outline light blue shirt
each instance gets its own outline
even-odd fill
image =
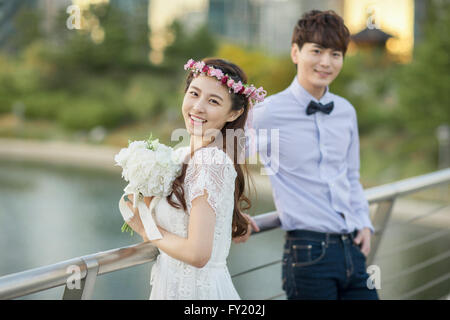
[[[356,113],[354,107],[345,99],[329,92],[328,87],[319,101],[301,86],[295,77],[291,85],[283,91],[267,98],[253,109],[249,123],[256,133],[253,145],[260,155],[260,159],[268,169],[275,204],[283,229],[288,230],[301,229],[321,232],[340,233],[347,233],[367,227],[374,231],[369,215],[369,207],[359,180],[360,176],[359,139]],[[311,100],[324,104],[334,101],[334,109],[329,115],[320,112],[307,116],[306,109]],[[270,133],[272,129],[278,129],[278,138]],[[262,134],[265,130],[268,134]]]

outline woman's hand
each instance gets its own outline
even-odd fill
[[[131,204],[132,207],[133,205],[133,201],[134,197],[133,194],[128,194],[130,195],[125,195],[124,198],[125,202],[129,205],[130,202]],[[154,197],[153,196],[151,197],[144,197],[144,201],[148,208],[150,207],[150,204]],[[128,200],[130,201],[129,203]]]
[[[133,216],[127,223],[130,227],[144,239],[144,241],[148,241],[144,227],[142,221],[140,217],[138,208],[133,208],[133,199],[134,199],[132,194],[128,195],[125,195],[123,198],[125,202],[129,208],[133,213]],[[153,198],[154,197],[144,197],[144,200],[147,206],[148,208]]]

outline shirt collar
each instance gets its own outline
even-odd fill
[[[298,81],[297,76],[295,76],[290,86],[290,89],[292,93],[302,106],[306,107],[309,103],[312,100],[316,102],[319,102],[323,104],[328,103],[330,99],[329,87],[327,86],[326,85],[325,92],[322,97],[318,100],[313,96],[305,89],[301,85]]]

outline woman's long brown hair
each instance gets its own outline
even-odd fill
[[[230,93],[232,102],[232,109],[237,111],[243,108],[243,112],[237,119],[232,122],[227,122],[221,130],[223,138],[223,151],[229,155],[227,148],[233,147],[232,158],[237,175],[235,182],[234,203],[232,225],[232,237],[245,235],[247,233],[248,223],[247,219],[242,215],[242,210],[248,210],[251,206],[251,201],[244,193],[246,185],[246,176],[248,181],[250,176],[245,161],[238,161],[242,155],[242,143],[245,138],[242,134],[243,133],[249,110],[249,101],[244,95],[240,94]],[[222,70],[222,72],[228,75],[237,82],[247,83],[247,77],[241,68],[234,64],[221,59],[208,58],[202,60],[207,65]],[[182,208],[187,211],[185,196],[183,185],[187,167],[187,163],[183,163],[181,175],[173,182],[172,192],[167,198],[168,203],[177,209]],[[226,129],[241,133],[241,136],[233,135],[233,141],[226,141]],[[186,84],[184,92],[186,93],[194,76],[193,72],[190,72],[186,80]],[[178,201],[178,203],[171,198],[173,194]]]

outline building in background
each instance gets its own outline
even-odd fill
[[[419,42],[423,39],[424,35],[424,27],[426,19],[427,11],[427,2],[430,0],[414,0],[414,43],[418,43]]]
[[[235,42],[253,46],[257,44],[259,25],[259,18],[258,1],[244,0],[209,0],[208,25],[211,31]]]
[[[292,34],[294,26],[303,13],[313,9],[318,9],[322,10],[329,9],[333,10],[340,14],[342,13],[343,5],[343,0],[319,0],[315,1],[297,0],[209,0],[208,22],[210,30],[230,40],[244,45],[256,47],[270,53],[275,54],[286,53],[290,46]]]
[[[420,29],[414,20],[415,12],[414,0],[400,0],[396,1],[382,0],[318,0],[314,1],[302,0],[209,0],[208,24],[213,32],[239,44],[261,48],[266,52],[275,54],[286,53],[290,45],[293,28],[296,22],[304,13],[313,9],[324,10],[332,10],[342,16],[351,33],[356,34],[367,28],[371,30],[376,29],[375,33],[389,35],[385,42],[385,49],[391,55],[401,61],[407,62],[411,59],[414,41],[414,29]],[[423,0],[416,0],[420,5],[420,12],[422,16],[426,6]],[[350,46],[349,55],[357,50],[357,46]]]
[[[402,62],[407,62],[411,60],[414,43],[414,0],[399,0],[395,1],[383,0],[345,0],[344,5],[343,18],[351,33],[355,34],[367,28],[372,30],[377,29],[392,36],[386,42],[385,48],[390,55],[395,59]],[[355,48],[351,47],[348,54],[351,54]]]
[[[151,51],[148,56],[153,63],[160,63],[163,59],[164,48],[174,40],[167,28],[176,20],[180,21],[186,32],[192,32],[202,25],[207,24],[211,32],[231,42],[260,49],[270,54],[284,54],[289,51],[293,28],[298,19],[306,12],[313,9],[326,10],[333,10],[342,16],[352,35],[355,35],[364,30],[369,31],[375,29],[391,36],[385,42],[384,49],[393,57],[402,62],[410,61],[415,40],[420,39],[427,4],[425,0],[317,0],[313,1],[307,0],[136,0],[130,1],[118,0],[0,0],[0,47],[14,36],[13,17],[24,4],[41,9],[44,14],[42,25],[44,31],[52,30],[56,13],[74,3],[85,9],[91,4],[106,3],[119,8],[128,13],[131,19],[139,19],[149,26],[151,31],[149,38]],[[94,18],[89,23],[92,30],[93,41],[102,41],[102,27],[96,23]],[[350,55],[359,48],[353,43],[348,50]]]
[[[0,0],[0,47],[4,47],[9,39],[13,38],[15,31],[13,25],[13,21],[12,17],[16,14],[22,5],[23,2],[25,2],[24,0],[20,1],[12,1]]]
[[[49,35],[54,24],[57,13],[61,10],[72,4],[72,1],[68,0],[0,0],[0,47],[8,51],[15,51],[16,49],[12,43],[17,31],[14,25],[15,19],[20,10],[26,7],[32,10],[39,10],[43,16],[41,26],[41,30],[43,34]]]

